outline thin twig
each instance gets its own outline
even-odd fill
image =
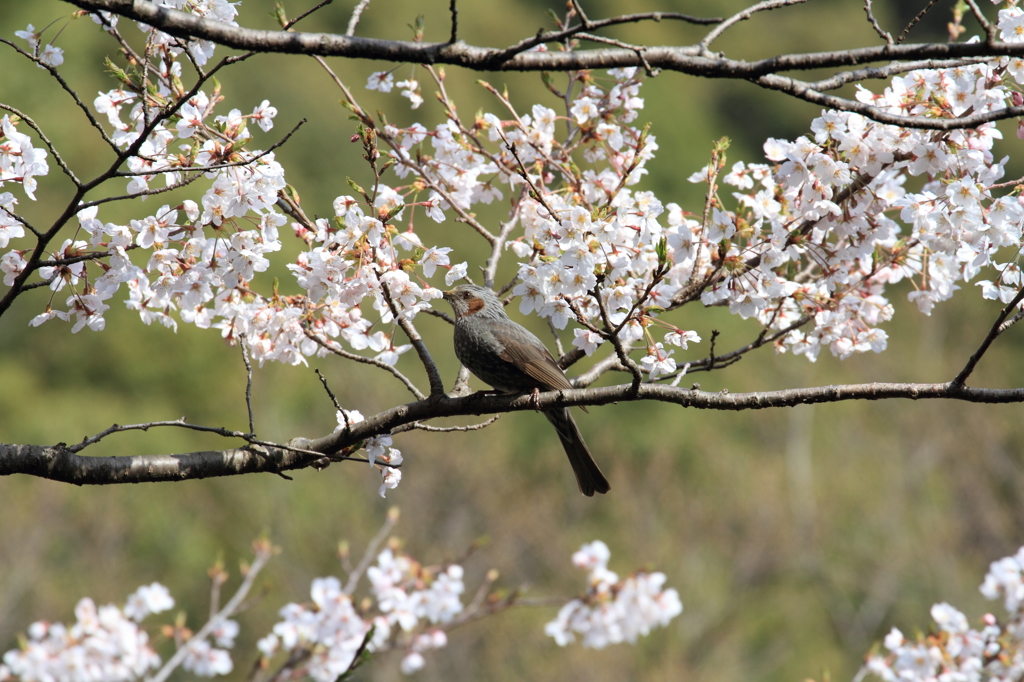
[[[360,0],[356,7],[354,8],[348,24],[345,35],[349,37],[353,36],[359,22],[362,13],[370,3],[370,0]]]
[[[920,22],[932,7],[940,1],[938,0],[931,0],[907,25],[896,40],[896,44],[902,44],[913,27]]]
[[[11,210],[1,205],[0,206],[0,211],[2,211],[16,221],[24,226],[38,238],[42,238],[43,234],[33,226],[23,217]]]
[[[103,140],[113,149],[115,153],[119,152],[119,148],[107,134],[105,130],[86,105],[82,102],[77,93],[63,78],[55,68],[38,58],[23,50],[13,43],[0,37],[0,43],[6,44],[50,73],[70,96],[92,125],[100,134]]]
[[[243,160],[205,166],[171,167],[164,169],[135,172],[118,171],[113,173],[111,177],[133,177],[150,175],[154,176],[175,173],[195,172],[204,173],[214,170],[247,166],[272,153],[288,141],[292,135],[296,133],[300,127],[306,123],[307,119],[303,118],[281,139],[266,149],[255,154],[251,157]]]
[[[286,24],[283,27],[286,31],[307,17],[326,6],[333,3],[333,0],[322,0],[321,2],[299,15],[294,20],[288,20]]]
[[[472,393],[472,391],[469,386],[469,382],[471,375],[470,371],[464,366],[461,365],[452,391],[449,395],[449,397],[459,397],[468,395]]]
[[[334,354],[347,359],[374,366],[389,372],[399,380],[418,400],[422,400],[426,397],[407,377],[394,367],[384,362],[356,354],[343,350],[338,343],[330,339],[323,338],[304,325],[304,331],[305,335],[323,348]]]
[[[986,33],[989,45],[995,43],[997,39],[996,27],[990,23],[974,0],[965,0],[970,8],[975,18]]]
[[[479,430],[487,427],[499,419],[501,415],[497,414],[485,421],[477,424],[461,426],[443,427],[438,427],[416,422],[408,425],[406,429],[399,428],[393,432],[399,433],[405,430],[420,430],[430,432],[442,433],[451,432],[466,432]]]
[[[869,22],[878,35],[884,39],[888,45],[894,44],[894,40],[891,34],[883,29],[881,27],[874,16],[872,6],[872,0],[864,0],[864,10],[867,16]]]
[[[323,375],[318,368],[314,370],[328,395],[336,411],[342,415],[346,423],[346,428],[350,428],[348,421],[348,416],[339,403],[335,395],[330,388],[325,377]]]
[[[484,286],[493,290],[496,273],[501,254],[508,237],[515,227],[518,221],[514,218],[502,224],[501,229],[496,239],[492,244],[491,253],[483,269],[484,281]]]
[[[571,382],[575,388],[583,388],[588,387],[604,374],[609,371],[620,371],[627,372],[629,371],[620,361],[616,353],[613,352],[593,365],[585,372],[574,377]],[[631,346],[626,342],[624,346],[628,352]]]
[[[740,22],[748,19],[757,12],[766,11],[791,5],[802,4],[808,0],[763,0],[763,1],[744,10],[726,19],[720,23],[700,41],[699,46],[702,52],[707,52],[711,43],[719,37],[732,26]]]
[[[61,169],[76,186],[80,186],[81,182],[66,163],[53,144],[44,133],[41,128],[33,119],[12,106],[0,102],[0,110],[6,110],[16,115],[35,131],[50,152]]]
[[[631,388],[634,393],[638,392],[643,379],[642,369],[629,357],[628,351],[618,333],[622,325],[617,328],[613,326],[600,290],[596,290],[594,297],[598,304],[603,324],[608,331],[607,335],[614,347],[620,363],[629,370],[632,376]],[[623,325],[628,321],[628,317],[623,319]]]
[[[421,362],[427,375],[431,396],[444,395],[444,386],[438,370],[425,343],[410,319],[405,315],[405,311],[399,311],[397,305],[394,301],[387,283],[377,273],[378,281],[380,282],[382,295],[392,314],[395,321],[409,339]]]
[[[704,371],[710,371],[721,367],[723,362],[730,363],[750,351],[772,343],[778,339],[803,326],[812,320],[812,316],[805,315],[789,325],[769,335],[765,334],[768,329],[764,329],[757,339],[746,345],[722,355],[712,355],[706,358],[689,363],[689,372]]]
[[[206,623],[200,630],[175,652],[163,667],[151,678],[151,682],[164,682],[170,675],[184,660],[190,654],[190,646],[192,642],[202,642],[221,626],[228,617],[235,613],[250,590],[255,581],[257,576],[272,556],[273,552],[268,543],[260,543],[257,547],[256,555],[236,593],[221,610]]]
[[[547,319],[549,330],[552,334],[556,347],[557,353],[557,357],[560,357],[564,355],[564,351],[561,339],[552,317],[548,317]]]
[[[377,549],[388,536],[396,524],[400,515],[397,507],[393,507],[388,510],[384,524],[368,544],[360,561],[350,575],[344,589],[344,594],[351,595],[354,591],[360,578],[369,566],[376,554]]]
[[[583,29],[590,30],[591,24],[580,3],[579,0],[571,0],[571,5],[579,18]]]
[[[1024,287],[1022,287],[1015,296],[1001,311],[986,337],[961,371],[950,383],[950,387],[955,389],[963,387],[965,382],[990,346],[1002,331],[1002,326],[1013,310],[1024,298]]]
[[[1013,316],[1013,317],[1006,321],[1000,326],[999,331],[1000,334],[1004,332],[1024,318],[1024,310],[1021,310]]]
[[[828,78],[805,84],[812,90],[822,92],[833,90],[851,83],[872,79],[887,79],[894,75],[898,75],[912,71],[930,69],[947,69],[990,61],[982,57],[950,60],[926,60],[907,62],[896,62],[880,67],[868,67],[851,71],[840,72]]]
[[[449,40],[449,43],[453,44],[457,42],[458,38],[458,15],[457,0],[450,0],[451,28]]]
[[[157,189],[147,189],[134,194],[126,194],[109,197],[104,197],[91,201],[78,203],[78,209],[80,210],[113,202],[137,199],[144,197],[152,196],[169,192],[186,187],[204,176],[200,171],[195,173],[176,183]],[[153,175],[164,174],[161,172],[154,172]]]
[[[660,74],[661,70],[651,66],[644,54],[647,48],[644,46],[637,46],[617,40],[596,35],[589,33],[580,33],[577,37],[594,42],[611,45],[625,49],[632,50],[643,65],[646,75],[651,78],[657,77]]]
[[[109,257],[115,253],[111,250],[94,252],[72,257],[40,261],[36,263],[36,268],[51,267],[64,267],[81,262],[87,262]],[[131,244],[123,248],[126,252],[140,248],[137,244]]]
[[[697,25],[711,25],[720,23],[724,20],[719,17],[711,17],[705,18],[673,12],[650,12],[618,16],[602,20],[590,21],[586,26],[581,24],[557,31],[545,32],[541,31],[536,36],[521,41],[503,50],[495,56],[495,62],[504,62],[539,45],[547,43],[560,43],[573,36],[583,31],[592,31],[597,29],[629,23],[637,23],[647,21],[678,20]]]
[[[249,356],[248,347],[244,338],[239,338],[239,345],[247,374],[247,380],[245,396],[248,415],[249,431],[250,434],[255,435],[254,421],[251,397],[252,381],[252,368]]]
[[[213,433],[226,437],[235,437],[245,439],[252,436],[242,432],[216,427],[198,425],[185,422],[183,418],[174,420],[157,421],[137,424],[123,425],[116,424],[92,436],[83,438],[80,443],[67,447],[67,450],[73,453],[77,453],[114,433],[137,430],[146,431],[151,428],[160,427],[178,427],[193,430]]]

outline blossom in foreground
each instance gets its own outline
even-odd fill
[[[70,626],[42,621],[34,623],[28,628],[28,636],[21,647],[4,653],[0,668],[0,680],[12,677],[23,680],[60,680],[68,682],[89,682],[96,680],[119,682],[140,679],[147,671],[159,667],[161,660],[150,645],[149,635],[137,623],[148,615],[170,609],[174,603],[165,587],[157,583],[141,587],[129,597],[123,610],[112,604],[97,607],[91,598],[82,598],[74,609],[76,622]]]
[[[585,598],[572,600],[561,608],[556,618],[545,626],[545,632],[561,646],[566,646],[580,636],[584,647],[601,649],[608,645],[626,642],[634,644],[639,637],[648,634],[653,627],[666,626],[670,620],[682,612],[683,607],[676,589],[664,588],[666,577],[663,573],[638,572],[621,580],[606,567],[611,554],[605,543],[598,540],[583,546],[573,557],[574,564],[588,570],[588,588]]]
[[[1024,674],[1024,613],[1021,608],[1024,591],[1024,546],[1015,555],[992,562],[979,590],[989,600],[1001,599],[1008,614],[1003,623],[992,613],[983,615],[978,628],[970,628],[967,616],[946,602],[935,604],[930,611],[934,626],[928,634],[909,638],[893,627],[883,641],[885,652],[875,652],[869,655],[858,679],[870,674],[888,682],[959,682],[1019,680]]]

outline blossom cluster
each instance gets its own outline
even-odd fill
[[[642,365],[652,379],[675,372],[677,364],[662,342],[686,349],[688,342],[699,342],[699,335],[659,321],[667,333],[657,342],[646,330],[654,318],[637,312],[638,305],[671,307],[671,295],[681,287],[664,281],[665,258],[658,247],[679,225],[670,223],[668,230],[658,221],[666,209],[652,192],[631,190],[647,173],[646,165],[658,148],[656,137],[632,125],[644,103],[638,94],[642,83],[635,68],[609,70],[612,86],[603,89],[593,78],[585,81],[566,115],[536,103],[527,114],[517,112],[506,98],[498,96],[508,111],[504,117],[484,112],[468,127],[450,110],[446,121],[430,130],[419,122],[403,129],[385,125],[377,134],[389,147],[397,176],[429,190],[427,204],[439,211],[453,211],[465,220],[474,205],[503,199],[507,190],[512,207],[506,246],[519,261],[513,295],[519,297],[519,310],[525,314],[535,313],[550,320],[559,330],[576,320],[573,345],[592,355],[612,330],[626,344],[645,342],[649,351]],[[384,89],[390,74],[376,72],[367,83],[371,89]],[[594,168],[579,172],[575,157],[580,157]],[[569,128],[565,139],[557,136],[560,123]],[[449,281],[466,273],[451,268]]]
[[[382,498],[386,496],[386,491],[397,487],[401,481],[402,473],[398,466],[402,464],[404,458],[397,448],[392,447],[393,442],[391,435],[382,435],[367,439],[363,444],[362,449],[366,452],[367,460],[372,468],[376,468],[381,473],[382,481],[378,492]],[[336,415],[338,423],[335,431],[340,432],[365,419],[358,410],[341,410]]]
[[[148,634],[138,624],[150,614],[160,613],[173,607],[174,603],[166,588],[156,583],[140,588],[128,598],[123,609],[111,604],[98,608],[92,599],[82,598],[74,609],[77,621],[69,627],[61,623],[35,622],[28,629],[28,636],[20,648],[5,652],[0,667],[0,680],[15,678],[25,680],[64,680],[68,682],[117,682],[140,679],[148,670],[159,667],[161,660],[150,645]]]
[[[825,111],[798,140],[767,140],[764,163],[725,163],[723,148],[691,180],[708,184],[706,206],[690,211],[639,188],[659,144],[638,120],[644,104],[641,75],[634,67],[571,75],[564,112],[536,103],[523,112],[490,85],[501,110],[465,121],[447,104],[442,124],[398,127],[363,117],[358,135],[374,172],[373,184],[334,199],[332,217],[306,219],[273,152],[251,149],[253,125],[271,132],[277,111],[266,99],[245,115],[239,107],[218,114],[223,95],[201,78],[190,90],[183,83],[183,56],[203,65],[212,57],[213,43],[176,40],[142,25],[149,41],[147,69],[115,72],[120,87],[99,94],[92,106],[108,126],[107,140],[124,155],[125,192],[143,199],[169,188],[200,193],[124,223],[105,220],[103,199],[78,206],[76,232],[51,248],[34,272],[65,304],[50,303],[31,323],[66,320],[73,330],[103,330],[110,301],[120,290],[143,321],[176,328],[179,321],[218,330],[228,343],[244,343],[258,362],[306,363],[308,357],[333,353],[390,369],[413,347],[397,331],[438,300],[441,276],[447,286],[469,275],[468,263],[457,258],[459,245],[428,245],[416,226],[456,218],[490,241],[494,267],[503,253],[516,259],[508,286],[522,313],[540,315],[560,330],[573,323],[573,346],[589,355],[609,346],[647,349],[638,364],[649,380],[680,379],[688,367],[673,356],[702,337],[667,321],[664,313],[697,300],[755,320],[774,335],[777,350],[816,359],[823,348],[839,357],[886,348],[885,324],[894,314],[889,285],[911,282],[910,299],[925,313],[972,280],[985,298],[1010,302],[1024,281],[1014,260],[1021,245],[1024,207],[991,149],[1001,134],[993,123],[963,130],[933,131],[881,124],[853,112]],[[1020,98],[1024,60],[1005,58],[950,68],[917,70],[896,76],[880,94],[861,87],[857,98],[883,111],[926,119],[995,112]],[[38,178],[48,174],[47,150],[36,146],[23,121],[6,113],[0,121],[0,188],[17,184],[34,201]],[[0,268],[6,286],[22,285],[34,251],[10,190],[0,193]],[[287,267],[294,278],[291,294],[260,280],[284,245],[282,233],[295,235],[302,250]],[[371,461],[384,475],[381,493],[399,483],[401,454],[384,440],[368,443]],[[223,0],[164,0],[166,6],[233,23],[236,6]],[[416,109],[423,100],[420,83],[411,77],[395,84],[389,72],[372,74],[367,87],[386,92],[396,84]],[[1024,11],[1012,4],[999,12],[999,29],[1007,41],[1023,41]],[[511,213],[499,231],[477,222],[478,205],[508,200]],[[19,33],[36,56],[42,39],[32,26]],[[112,32],[117,18],[100,13],[95,19]]]
[[[685,347],[701,338],[658,319],[659,312],[687,303],[696,291],[705,305],[727,305],[733,313],[781,332],[775,346],[814,359],[824,347],[837,356],[885,349],[888,335],[880,326],[894,315],[886,287],[908,279],[914,286],[908,297],[925,313],[983,272],[992,274],[977,282],[984,297],[1009,302],[1022,280],[1013,260],[1020,244],[1024,211],[1017,195],[1000,191],[1005,159],[995,161],[991,145],[1002,136],[993,123],[945,133],[880,124],[853,112],[827,111],[811,123],[811,134],[792,141],[769,139],[765,145],[766,163],[709,166],[691,176],[691,181],[710,183],[707,217],[701,221],[675,203],[665,204],[651,192],[633,190],[658,146],[653,135],[630,125],[643,105],[636,69],[615,69],[607,90],[586,78],[565,116],[539,104],[523,115],[502,97],[510,113],[504,120],[488,112],[467,128],[454,115],[430,132],[419,123],[404,129],[384,127],[379,136],[388,142],[400,178],[414,172],[443,210],[468,211],[473,204],[501,198],[504,183],[513,197],[512,221],[522,230],[506,244],[520,260],[513,294],[519,297],[519,311],[547,317],[558,329],[577,321],[574,345],[591,355],[612,331],[626,344],[645,343],[648,352],[641,364],[652,380],[678,370],[668,346]],[[934,118],[979,114],[1004,108],[1024,78],[1024,60],[1004,59],[946,69],[919,70],[895,77],[881,95],[861,88],[857,98],[889,113]],[[1017,7],[999,12],[1004,34],[1022,19]],[[729,203],[719,193],[720,182],[735,188]],[[594,166],[580,172],[574,153]],[[561,140],[555,137],[559,121],[570,131]],[[376,88],[387,74],[373,74],[369,85]],[[651,335],[654,326],[664,328],[662,341]]]
[[[212,56],[216,46],[214,42],[197,39],[185,41],[154,29],[139,22],[138,27],[147,34],[153,45],[173,57],[177,57],[187,49],[191,58],[199,66],[204,66]],[[237,4],[224,0],[154,0],[154,4],[170,9],[191,13],[200,17],[220,22],[232,26],[238,26],[234,19],[238,13]],[[101,11],[91,15],[93,21],[109,30],[115,29],[119,19],[118,15],[109,12]],[[33,30],[30,24],[29,31]]]
[[[409,675],[425,666],[424,651],[445,646],[448,638],[438,626],[450,623],[464,608],[460,598],[464,590],[462,567],[454,564],[431,569],[388,547],[377,556],[377,563],[366,570],[373,599],[373,605],[354,605],[350,592],[354,585],[344,588],[336,577],[317,578],[312,582],[310,604],[290,603],[280,610],[281,621],[274,626],[272,633],[258,642],[259,650],[268,658],[279,652],[309,651],[307,674],[318,682],[330,682],[349,670],[361,650],[372,652],[393,648],[395,639],[407,651],[400,668]]]
[[[682,612],[683,607],[676,589],[664,588],[666,577],[663,573],[638,572],[620,580],[617,574],[607,568],[610,552],[606,544],[598,540],[583,546],[571,557],[575,565],[588,571],[588,588],[585,598],[571,600],[561,608],[556,618],[545,626],[545,632],[561,646],[572,643],[579,634],[584,647],[600,649],[610,644],[626,642],[635,643],[638,637],[647,635],[653,627],[666,626],[670,620]]]
[[[378,553],[375,541],[355,569],[350,569],[346,584],[334,576],[313,579],[308,603],[286,603],[270,633],[258,641],[260,671],[279,661],[278,677],[307,676],[318,682],[333,682],[362,663],[366,655],[395,650],[405,652],[399,669],[409,675],[425,667],[427,652],[447,646],[447,629],[469,620],[496,613],[517,603],[514,595],[503,599],[486,592],[498,576],[491,570],[469,606],[461,602],[465,588],[463,568],[454,562],[427,567],[401,551],[393,539]],[[63,680],[70,682],[128,682],[151,676],[164,680],[178,665],[197,676],[210,677],[229,674],[234,668],[229,651],[239,633],[238,623],[231,619],[274,550],[266,539],[256,542],[256,560],[247,567],[239,590],[196,634],[189,630],[180,616],[174,625],[160,628],[165,638],[175,641],[179,649],[154,676],[149,672],[162,664],[139,623],[150,615],[169,611],[175,604],[166,587],[156,583],[138,588],[121,608],[111,605],[97,608],[91,599],[82,599],[74,611],[78,620],[71,628],[58,623],[32,623],[20,648],[6,652],[0,665],[0,681]],[[676,590],[662,590],[663,574],[638,574],[621,581],[607,569],[608,548],[597,540],[574,554],[573,563],[591,572],[587,599],[573,599],[559,614],[558,620],[546,627],[549,633],[568,617],[567,627],[584,634],[585,647],[634,640],[655,625],[663,625],[682,610]],[[365,576],[369,595],[359,600],[352,596]],[[382,536],[398,518],[398,509],[391,509]],[[574,637],[569,631],[554,636],[563,646]],[[227,576],[219,569],[211,574],[219,585]]]
[[[1007,620],[1001,623],[993,614],[984,614],[979,629],[971,628],[965,615],[947,603],[935,604],[930,611],[935,626],[929,634],[910,639],[895,627],[884,639],[885,653],[873,653],[868,656],[862,673],[874,675],[888,682],[925,682],[933,680],[967,682],[1020,680],[1024,672],[1024,613],[1021,608],[1024,591],[1024,546],[1014,555],[992,563],[979,590],[988,599],[995,600],[1002,597],[1008,614]]]
[[[690,179],[709,184],[705,210],[689,211],[638,188],[658,147],[655,136],[636,123],[644,104],[638,70],[611,69],[607,83],[590,73],[574,75],[564,113],[537,103],[524,112],[490,86],[504,113],[482,113],[469,124],[450,107],[440,125],[380,126],[367,117],[358,136],[375,164],[378,143],[386,147],[388,163],[376,169],[373,186],[335,199],[332,218],[293,219],[289,229],[305,247],[290,267],[299,294],[262,294],[253,282],[282,247],[284,172],[272,153],[248,149],[251,122],[269,132],[276,110],[266,100],[244,116],[239,108],[215,115],[221,94],[182,86],[184,44],[143,25],[149,35],[153,64],[146,77],[119,71],[120,87],[97,96],[94,109],[108,119],[111,142],[127,152],[127,191],[145,198],[158,180],[169,186],[205,183],[201,198],[168,205],[124,225],[103,220],[98,202],[80,207],[77,234],[54,249],[38,272],[54,292],[69,291],[65,310],[49,306],[32,324],[63,318],[79,328],[103,329],[107,301],[124,285],[130,309],[172,328],[180,321],[217,329],[228,342],[245,342],[259,361],[305,362],[312,355],[357,354],[390,366],[412,346],[395,342],[396,324],[412,319],[440,296],[431,281],[443,274],[446,286],[468,274],[468,264],[451,262],[456,246],[428,246],[415,230],[418,215],[443,223],[452,213],[517,259],[511,290],[524,314],[537,313],[559,329],[575,322],[573,344],[590,355],[609,339],[648,350],[640,365],[652,380],[681,373],[673,354],[701,337],[664,321],[664,313],[698,298],[779,332],[775,347],[815,359],[823,348],[840,357],[887,347],[883,324],[894,315],[887,287],[907,279],[914,286],[908,297],[925,313],[972,279],[985,297],[1009,301],[1022,281],[1012,256],[1020,246],[1024,210],[1017,196],[999,184],[1005,161],[993,157],[994,124],[947,132],[895,127],[850,112],[824,111],[800,139],[765,142],[766,163],[736,163],[727,169],[722,155]],[[944,69],[923,69],[896,76],[881,94],[860,87],[858,98],[884,111],[923,118],[944,118],[1003,109],[1024,79],[1024,60],[1007,58]],[[47,174],[46,150],[37,149],[13,117],[4,116],[0,141],[0,182],[19,183],[32,199],[37,177]],[[15,246],[0,258],[5,283],[10,287],[27,265],[23,226],[14,215],[15,196],[0,193],[0,246]],[[167,6],[233,23],[236,7],[222,0],[165,0]],[[474,206],[507,199],[512,210],[499,235],[476,222]],[[1012,6],[999,12],[999,29],[1007,41],[1021,41],[1022,9]],[[186,47],[198,65],[212,57],[213,44],[193,40]],[[422,100],[420,83],[411,77],[397,84],[415,108]],[[371,75],[367,87],[387,92],[395,85],[390,71]],[[35,51],[41,39],[31,27],[20,34]],[[719,182],[733,188],[731,199],[721,195]],[[95,16],[110,31],[115,18]],[[386,184],[380,175],[393,172],[398,182]]]

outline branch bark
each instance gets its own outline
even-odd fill
[[[889,41],[877,46],[825,52],[780,55],[753,61],[731,59],[707,49],[708,42],[754,11],[798,4],[796,0],[768,0],[724,22],[716,17],[703,20],[665,13],[639,14],[587,22],[562,31],[543,33],[505,48],[478,47],[459,41],[432,43],[365,38],[344,34],[258,30],[233,26],[153,4],[145,0],[65,0],[89,12],[103,10],[144,22],[178,38],[200,38],[229,47],[249,51],[357,58],[421,64],[448,64],[479,71],[573,71],[636,66],[652,74],[664,70],[708,78],[741,79],[812,103],[861,114],[879,122],[910,127],[946,130],[969,127],[1024,115],[1024,107],[1010,107],[984,114],[947,118],[901,116],[855,100],[826,94],[815,86],[836,87],[873,72],[862,68],[847,78],[845,72],[813,84],[779,73],[827,68],[846,68],[884,61],[891,70],[894,62],[931,60],[953,64],[964,59],[1024,56],[1024,43],[1002,43],[991,38],[986,42],[910,44]],[[698,44],[686,46],[640,46],[562,51],[527,51],[536,45],[573,39],[607,42],[604,38],[582,33],[606,26],[645,21],[659,21],[665,18],[683,18],[691,23],[719,23]]]
[[[1000,389],[967,387],[950,382],[933,384],[909,383],[876,383],[839,385],[750,393],[706,392],[699,389],[644,383],[636,389],[630,384],[512,396],[481,394],[459,397],[438,396],[394,407],[348,428],[317,439],[296,438],[287,447],[323,453],[325,458],[279,447],[240,448],[167,455],[119,457],[87,457],[74,454],[64,445],[47,446],[0,444],[0,475],[24,474],[79,485],[173,481],[264,472],[277,473],[327,464],[326,458],[374,436],[388,434],[405,425],[437,418],[548,409],[569,406],[596,406],[636,400],[652,400],[697,409],[722,410],[761,409],[862,400],[903,399],[915,400],[942,399],[991,404],[1024,403],[1024,388]]]

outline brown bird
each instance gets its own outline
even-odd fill
[[[508,317],[499,299],[490,289],[466,283],[444,293],[443,297],[451,304],[455,314],[454,346],[457,357],[470,372],[500,392],[510,394],[538,390],[543,391],[569,389],[573,387],[544,344],[532,333]],[[571,464],[581,492],[587,496],[610,491],[609,484],[591,455],[568,408],[558,408],[542,411],[547,419],[554,425]]]

